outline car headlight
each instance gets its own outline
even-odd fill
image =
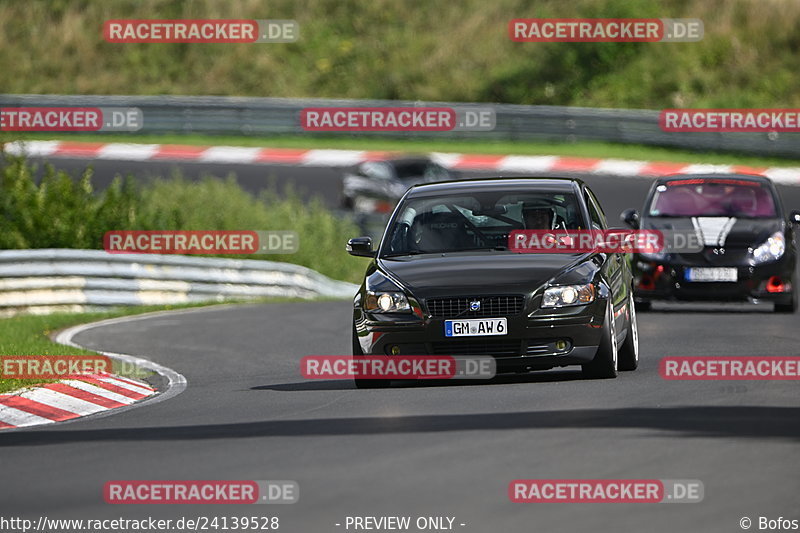
[[[554,286],[546,289],[543,296],[541,307],[546,308],[553,308],[580,305],[584,305],[593,302],[595,298],[595,288],[593,284],[589,283],[584,285],[576,285]]]
[[[401,292],[377,292],[369,291],[366,296],[364,306],[367,311],[375,313],[384,313],[407,312],[411,312],[411,307],[406,296]]]
[[[777,260],[781,258],[785,252],[786,246],[785,238],[782,232],[777,232],[772,235],[763,243],[751,251],[751,261],[753,265],[757,265]]]

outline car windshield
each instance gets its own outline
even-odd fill
[[[394,218],[381,253],[382,257],[416,254],[451,252],[474,250],[503,250],[507,248],[509,232],[516,230],[567,230],[584,229],[583,217],[575,197],[572,193],[550,192],[504,192],[500,193],[481,193],[411,199],[404,203]]]
[[[775,201],[771,189],[759,182],[733,179],[692,179],[690,180],[675,180],[658,186],[650,205],[649,216],[658,217],[692,217],[696,216],[709,217],[717,216],[751,218],[773,218],[777,216]]]

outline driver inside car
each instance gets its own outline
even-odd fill
[[[525,207],[523,210],[523,218],[526,230],[549,230],[553,229],[554,212],[552,208],[546,207]]]

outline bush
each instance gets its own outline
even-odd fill
[[[76,179],[47,165],[39,182],[34,179],[37,169],[22,158],[8,156],[0,172],[0,249],[62,248],[101,249],[106,230],[291,230],[298,232],[300,244],[298,253],[282,255],[227,256],[240,259],[244,257],[288,262],[309,267],[335,279],[358,281],[365,267],[365,261],[351,257],[343,250],[346,239],[359,233],[354,224],[333,215],[317,197],[306,203],[289,187],[280,194],[272,188],[256,197],[241,188],[233,177],[222,180],[208,176],[197,182],[185,180],[178,175],[170,179],[159,178],[140,186],[133,178],[118,178],[105,190],[97,192],[92,188],[92,169],[87,169]]]
[[[118,0],[113,2],[4,0],[0,5],[0,28],[5,36],[0,61],[0,93],[55,94],[145,94],[408,99],[434,101],[472,101],[660,109],[667,107],[797,107],[800,103],[795,74],[800,66],[800,3],[785,0],[539,0],[535,2],[515,0],[441,2],[381,0],[247,0],[174,2],[170,0]],[[285,44],[114,44],[103,41],[100,33],[104,20],[118,18],[221,18],[260,19],[268,16],[297,20],[301,34],[297,42]],[[511,18],[638,17],[702,18],[706,36],[699,43],[515,43],[506,32]]]

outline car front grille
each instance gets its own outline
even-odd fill
[[[550,343],[538,341],[531,341],[527,343],[526,351],[526,355],[547,355],[553,352],[553,348]]]
[[[520,295],[499,295],[495,296],[464,297],[454,298],[432,298],[427,301],[428,310],[431,316],[437,318],[472,318],[517,316],[522,312],[524,305],[524,297]],[[473,302],[480,302],[480,309],[471,312],[470,308]]]
[[[450,355],[454,356],[467,355],[483,355],[499,357],[508,357],[519,356],[521,352],[521,340],[500,340],[478,339],[472,339],[463,341],[445,341],[432,343],[433,355]]]
[[[475,356],[482,355],[498,357],[541,356],[561,355],[568,352],[572,347],[572,343],[568,340],[566,349],[558,350],[555,345],[557,339],[531,339],[523,341],[510,339],[484,339],[475,338],[467,340],[441,341],[432,343],[433,355],[444,355],[461,356],[466,355]]]

